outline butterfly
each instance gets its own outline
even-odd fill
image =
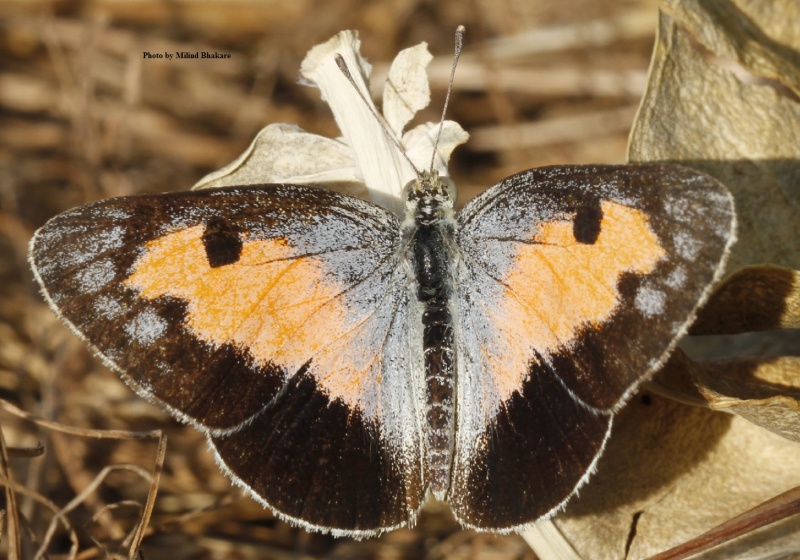
[[[640,385],[662,365],[719,278],[734,237],[735,219],[732,196],[714,178],[681,166],[654,163],[618,166],[556,166],[528,170],[502,180],[456,212],[454,184],[434,172],[423,172],[404,189],[404,217],[366,201],[320,188],[282,184],[222,188],[101,200],[58,215],[37,231],[30,245],[30,261],[45,298],[55,312],[140,395],[203,432],[225,474],[280,517],[308,529],[358,537],[370,536],[412,523],[428,497],[446,500],[460,524],[483,531],[510,532],[561,511],[594,471],[611,431],[613,417]]]

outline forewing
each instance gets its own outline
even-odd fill
[[[457,240],[462,254],[456,270],[458,331],[457,436],[450,500],[456,516],[466,524],[485,529],[510,530],[558,511],[591,474],[609,433],[613,415],[639,383],[658,368],[686,329],[720,273],[734,234],[733,200],[723,186],[707,175],[679,166],[647,164],[622,166],[558,167],[535,169],[508,178],[469,203],[459,216]]]
[[[31,243],[31,263],[49,304],[140,394],[207,433],[224,468],[239,483],[280,514],[309,528],[356,535],[374,533],[410,521],[424,499],[420,414],[423,388],[414,386],[412,346],[416,335],[408,293],[409,277],[398,248],[399,226],[392,214],[364,201],[319,189],[284,184],[111,199],[71,210],[54,218],[38,231]]]

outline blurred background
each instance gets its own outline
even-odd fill
[[[465,24],[467,34],[448,115],[472,134],[469,142],[455,151],[450,168],[463,202],[511,173],[542,165],[565,163],[619,163],[625,160],[627,136],[645,85],[657,14],[656,0],[461,1],[453,0],[224,1],[198,0],[72,1],[0,0],[0,397],[38,418],[79,429],[164,430],[169,440],[159,493],[143,546],[144,558],[177,560],[198,558],[536,558],[520,536],[487,536],[460,529],[443,504],[430,504],[416,526],[362,542],[311,534],[284,524],[233,488],[217,469],[202,436],[142,400],[90,355],[81,342],[57,321],[37,293],[26,260],[26,245],[35,229],[58,212],[95,199],[144,192],[184,191],[206,174],[236,159],[263,126],[275,122],[296,123],[309,132],[336,137],[339,131],[318,90],[298,85],[299,65],[308,49],[346,28],[360,31],[363,55],[374,65],[373,89],[379,94],[389,64],[398,50],[425,41],[435,58],[430,67],[432,103],[414,122],[438,121],[450,72],[455,26]],[[59,510],[69,522],[83,558],[106,558],[125,550],[125,537],[135,525],[151,485],[141,474],[154,470],[157,452],[154,440],[86,438],[23,419],[0,407],[0,428],[13,457],[2,461],[2,473],[10,468],[18,488],[17,501],[25,550],[32,556]],[[232,54],[230,59],[145,59],[143,52],[209,51]],[[58,523],[47,549],[54,558],[71,550],[71,533]]]

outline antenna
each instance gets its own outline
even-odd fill
[[[432,174],[437,153],[439,143],[443,129],[445,115],[448,107],[453,85],[455,72],[462,49],[463,45],[463,38],[465,31],[464,25],[459,25],[456,30],[455,37],[455,47],[452,67],[442,113],[440,118],[439,127],[433,148],[430,167],[430,171]]]
[[[342,55],[336,52],[335,57],[336,63],[340,70],[353,87],[368,109],[372,114],[387,136],[395,145],[419,178],[421,173],[410,159],[405,150],[393,133],[387,128],[384,122],[371,103],[366,98],[356,83],[351,74]]]

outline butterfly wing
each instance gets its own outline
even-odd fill
[[[38,231],[31,243],[31,263],[46,298],[56,312],[136,391],[206,433],[224,469],[261,502],[308,528],[352,535],[368,535],[410,522],[421,506],[425,492],[420,421],[424,390],[408,372],[422,369],[410,348],[421,348],[418,320],[409,301],[409,274],[398,253],[399,224],[389,212],[361,200],[314,188],[273,185],[112,199],[81,207],[57,216]]]
[[[611,429],[612,416],[642,381],[662,364],[720,273],[733,236],[734,222],[732,199],[723,186],[708,176],[682,167],[652,164],[627,166],[557,167],[534,169],[508,178],[468,204],[458,218],[457,241],[462,255],[455,274],[458,338],[456,449],[449,500],[459,521],[481,529],[507,531],[552,514],[562,508],[593,471]]]

